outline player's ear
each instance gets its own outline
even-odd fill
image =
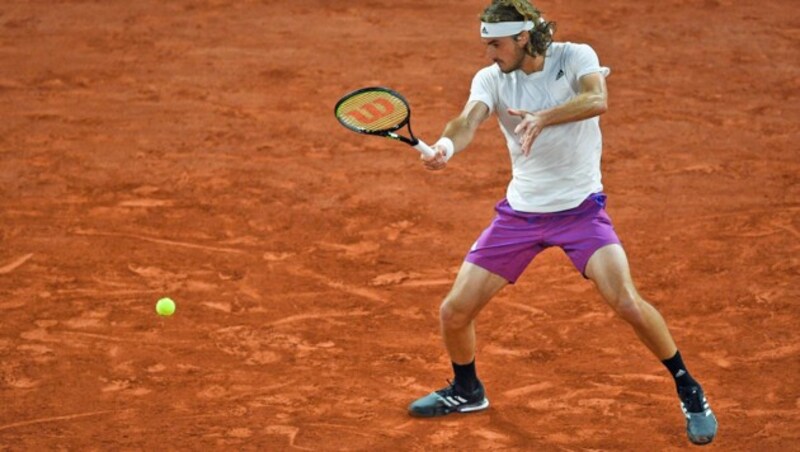
[[[519,47],[524,48],[528,44],[530,37],[529,33],[523,31],[517,35],[513,38]]]

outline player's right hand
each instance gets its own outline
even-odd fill
[[[446,151],[444,147],[440,145],[434,145],[430,147],[435,151],[435,155],[432,157],[428,157],[424,155],[421,155],[421,159],[426,169],[431,170],[440,170],[445,168],[447,164]]]

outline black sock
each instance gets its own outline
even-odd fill
[[[683,362],[680,352],[678,350],[673,357],[662,361],[662,362],[667,368],[674,379],[677,388],[696,386],[700,385],[692,378]]]
[[[453,362],[452,365],[455,375],[455,380],[454,382],[458,387],[468,391],[474,390],[477,386],[477,378],[475,366],[475,359],[471,363],[464,365],[460,365]]]

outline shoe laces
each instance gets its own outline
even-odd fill
[[[456,388],[456,386],[454,382],[448,379],[449,380],[445,380],[448,382],[448,386],[439,390],[436,391],[436,393],[443,397],[450,396],[455,394],[459,394],[459,392]]]
[[[679,388],[678,393],[686,411],[688,412],[697,413],[705,411],[704,404],[704,395],[702,389],[698,386],[691,386],[693,387]]]
[[[463,398],[469,399],[475,397],[474,392],[477,388],[472,391],[469,391],[457,385],[455,381],[448,380],[448,386],[436,391],[436,393],[443,397],[452,396],[459,396]]]

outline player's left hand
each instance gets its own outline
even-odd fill
[[[521,123],[515,128],[514,132],[520,136],[520,142],[523,155],[527,157],[530,153],[534,141],[542,131],[545,125],[543,119],[534,112],[530,112],[522,110],[512,109],[508,109],[508,113],[512,115],[521,117],[522,119]]]

